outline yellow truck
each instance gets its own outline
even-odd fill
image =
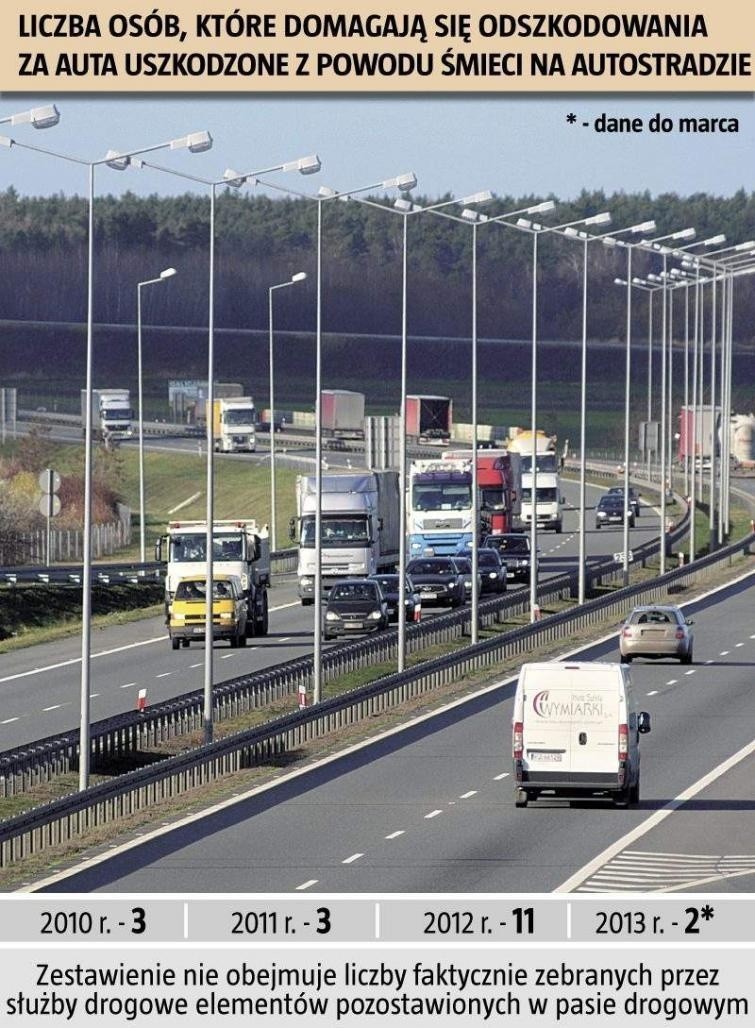
[[[172,647],[175,651],[182,645],[187,648],[192,640],[205,641],[207,582],[205,575],[180,578],[168,612],[168,628]],[[247,605],[239,577],[219,574],[213,577],[213,639],[228,639],[231,647],[246,646]]]

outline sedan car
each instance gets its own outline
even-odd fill
[[[640,516],[640,494],[634,488],[629,487],[629,505],[636,518]],[[621,498],[623,503],[624,491],[623,486],[614,486],[609,489],[606,495],[611,496],[617,495]]]
[[[458,569],[463,581],[466,599],[472,597],[472,589],[473,573],[471,560],[462,556],[454,556],[452,559]],[[481,576],[478,570],[477,581],[478,597],[481,590]]]
[[[415,558],[408,563],[407,571],[418,590],[423,604],[432,603],[456,607],[466,603],[466,593],[463,575],[452,558],[430,557],[426,558]]]
[[[596,509],[596,529],[611,524],[624,525],[624,497],[613,494],[605,494],[600,500]],[[635,524],[635,515],[630,505],[628,513],[628,525],[633,528]]]
[[[505,564],[508,579],[528,582],[530,578],[531,558],[531,540],[528,534],[513,532],[489,535],[484,540],[483,549],[491,548],[497,550]]]
[[[358,632],[375,632],[386,628],[388,624],[387,604],[379,584],[371,579],[353,579],[335,582],[330,591],[325,616],[324,639],[332,639],[342,634]]]
[[[684,613],[676,606],[672,605],[636,606],[624,623],[620,633],[620,658],[622,663],[630,663],[634,657],[639,656],[655,659],[667,657],[678,658],[682,664],[691,664],[693,657],[693,633],[691,629],[693,622],[685,617]]]
[[[376,574],[370,577],[379,584],[386,601],[389,622],[397,622],[399,617],[399,576],[395,574]],[[421,618],[421,596],[411,577],[407,575],[405,579],[404,602],[407,622],[418,622]]]
[[[480,594],[500,594],[506,591],[507,585],[507,565],[502,560],[497,550],[490,548],[478,548],[478,569],[481,582]],[[459,552],[458,556],[463,557],[471,562],[472,556],[471,550],[465,549]]]

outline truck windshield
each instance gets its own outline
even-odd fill
[[[489,511],[499,511],[506,509],[505,497],[503,491],[499,488],[481,489],[481,509]]]
[[[538,471],[554,472],[558,470],[556,453],[548,453],[536,454],[536,466]],[[521,470],[525,473],[530,472],[532,463],[531,454],[521,456]]]
[[[206,560],[206,536],[202,533],[193,533],[170,537],[170,561],[177,562],[197,562]],[[213,539],[213,561],[238,561],[242,559],[243,551],[242,539],[238,537],[218,538]]]
[[[558,490],[554,487],[537,487],[537,503],[557,503]],[[531,488],[522,488],[522,498],[523,502],[531,503],[532,492]]]
[[[176,592],[175,599],[180,601],[183,600],[206,600],[206,583],[203,579],[198,581],[179,582]],[[234,598],[233,589],[230,582],[213,580],[213,599],[223,599]]]
[[[371,545],[366,518],[341,518],[337,519],[323,518],[321,526],[322,547],[367,546]],[[313,515],[302,520],[301,547],[315,547],[315,520]]]
[[[253,408],[235,409],[225,411],[223,417],[224,424],[231,426],[244,426],[254,424],[256,419],[256,410]]]
[[[457,510],[468,509],[472,507],[471,486],[465,483],[455,482],[442,483],[437,481],[430,483],[415,483],[412,492],[412,505],[414,510],[426,511],[437,510]]]
[[[106,408],[103,412],[104,419],[108,421],[130,421],[132,418],[132,413],[131,409],[125,408]]]

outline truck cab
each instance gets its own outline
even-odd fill
[[[549,472],[538,472],[536,476],[536,493],[534,508],[538,528],[554,530],[558,534],[562,533],[563,499],[561,494],[559,474]],[[522,478],[522,495],[521,514],[523,525],[531,524],[533,513],[532,485],[533,477],[532,473],[523,473]]]
[[[409,556],[453,556],[461,547],[476,544],[477,529],[472,523],[472,465],[470,460],[417,460],[410,465],[408,508]]]

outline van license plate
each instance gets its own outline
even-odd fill
[[[544,762],[561,762],[564,755],[560,752],[528,751],[528,760],[538,760]]]

